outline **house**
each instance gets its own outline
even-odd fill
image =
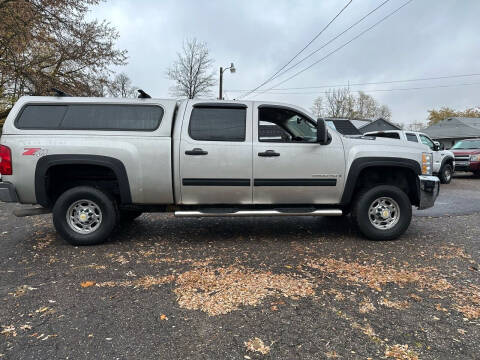
[[[454,144],[460,140],[468,138],[480,138],[480,118],[451,117],[442,120],[424,129],[423,132],[430,136],[434,140],[438,141],[446,147],[444,148],[451,148]]]
[[[373,121],[359,128],[362,134],[369,132],[376,131],[397,130],[402,130],[400,127],[382,118]]]
[[[370,120],[362,119],[355,119],[333,118],[324,118],[327,125],[336,130],[340,133],[344,135],[363,135],[358,129],[363,126],[370,123]]]

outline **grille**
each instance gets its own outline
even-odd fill
[[[470,160],[470,156],[468,155],[459,155],[455,156],[455,161],[458,162],[468,162]]]

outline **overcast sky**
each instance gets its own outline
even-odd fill
[[[120,33],[118,47],[129,51],[129,64],[119,69],[129,75],[135,85],[142,88],[154,97],[170,97],[169,89],[173,84],[165,77],[165,71],[175,59],[184,39],[193,37],[206,42],[215,61],[215,71],[233,61],[238,73],[224,75],[224,87],[227,91],[226,97],[233,98],[240,95],[229,90],[252,89],[272,75],[312,39],[346,4],[348,0],[302,0],[240,1],[212,0],[208,1],[152,0],[135,1],[121,0],[108,0],[101,5],[93,7],[91,17],[108,20]],[[280,86],[286,88],[365,83],[480,73],[480,0],[414,0],[410,4],[364,35],[307,71]],[[350,86],[351,90],[365,90],[392,110],[392,121],[406,123],[426,120],[428,109],[446,106],[460,109],[479,105],[480,75],[450,79],[384,84]],[[351,4],[329,28],[306,50],[305,55],[316,49],[381,4],[385,0],[354,0]],[[408,0],[391,0],[371,16],[299,66],[291,74],[309,65],[345,43]],[[302,90],[278,90],[281,94],[262,93],[253,98],[260,100],[274,100],[296,104],[309,110],[313,101],[324,89],[306,89]],[[382,91],[378,90],[440,86],[474,83],[469,86],[456,86],[405,91]],[[286,75],[270,83],[270,87],[289,77]],[[218,95],[215,87],[212,97]]]

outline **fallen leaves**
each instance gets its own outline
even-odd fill
[[[114,287],[118,286],[123,287],[128,287],[148,289],[154,286],[159,286],[171,282],[175,279],[175,275],[168,275],[166,276],[156,276],[158,277],[150,276],[145,276],[139,279],[135,280],[113,281],[100,282],[95,284],[98,287]]]
[[[212,316],[216,315],[225,314],[238,309],[242,306],[254,306],[268,296],[281,296],[294,298],[314,295],[314,286],[310,281],[285,274],[274,274],[270,272],[261,272],[246,268],[230,266],[226,268],[217,268],[213,269],[205,268],[190,270],[178,276],[176,283],[175,293],[180,306],[191,310],[201,310]]]
[[[262,353],[260,354],[265,355],[269,353],[271,349],[270,346],[265,345],[263,341],[260,338],[256,337],[254,338],[249,340],[245,342],[244,343],[248,351]]]
[[[428,269],[420,269],[417,271],[412,271],[404,269],[396,269],[392,266],[387,266],[381,262],[377,262],[372,264],[361,264],[353,262],[348,262],[331,258],[320,258],[319,260],[307,262],[307,266],[327,273],[331,273],[352,283],[362,283],[378,291],[382,291],[382,286],[388,283],[394,283],[398,285],[404,285],[408,283],[417,282],[421,280],[425,273],[431,271]]]
[[[19,287],[13,292],[12,292],[8,294],[11,295],[15,297],[19,297],[24,295],[29,291],[33,291],[38,289],[27,285],[23,285]]]
[[[17,332],[16,331],[15,326],[11,325],[7,326],[2,326],[3,329],[2,330],[0,333],[0,334],[5,336],[7,337],[11,336],[15,337],[17,336]]]
[[[160,320],[164,321],[169,319],[168,318],[165,314],[161,314],[160,319]]]
[[[50,309],[47,307],[43,307],[38,309],[34,312],[39,313],[43,313],[48,311]]]
[[[364,298],[360,304],[359,307],[359,312],[363,314],[371,312],[376,310],[375,306],[373,304],[368,298]]]
[[[403,345],[398,344],[391,346],[387,346],[387,348],[385,352],[385,356],[391,358],[393,358],[397,360],[417,360],[419,359],[417,354],[413,351],[408,349],[408,345]]]
[[[95,282],[93,281],[86,281],[84,282],[83,282],[80,284],[82,288],[86,288],[91,287],[95,285]]]
[[[389,308],[393,308],[399,310],[403,310],[408,308],[410,306],[409,305],[408,301],[393,301],[386,298],[382,297],[379,302],[379,304],[385,306]]]
[[[471,256],[468,254],[466,254],[464,248],[459,246],[446,245],[440,247],[438,252],[434,253],[434,258],[448,260],[456,258],[465,259],[471,259]]]

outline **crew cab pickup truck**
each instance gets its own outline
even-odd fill
[[[480,176],[480,139],[479,138],[475,139],[465,139],[458,142],[451,148],[451,150],[455,156],[456,166],[459,171],[473,172],[476,176]]]
[[[323,119],[315,119],[306,111],[296,106],[269,102],[188,100],[80,98],[74,97],[21,97],[7,117],[0,142],[0,201],[39,205],[47,212],[52,211],[54,225],[62,237],[74,245],[88,245],[102,242],[109,238],[116,225],[133,219],[143,212],[171,212],[181,217],[241,216],[340,216],[350,213],[361,232],[369,239],[380,240],[395,239],[405,232],[411,220],[413,205],[421,209],[433,206],[439,192],[439,179],[432,176],[432,152],[407,146],[401,142],[371,137],[347,137],[327,128]],[[264,126],[275,126],[279,137],[263,133]],[[37,214],[38,208],[33,207],[30,212],[23,210],[23,215]]]
[[[450,183],[455,169],[455,160],[453,152],[446,150],[442,150],[439,143],[434,141],[427,135],[420,132],[396,130],[388,130],[386,131],[367,132],[363,135],[371,136],[398,139],[408,144],[413,145],[422,144],[432,151],[433,157],[433,174],[439,177],[441,183],[446,184]]]

